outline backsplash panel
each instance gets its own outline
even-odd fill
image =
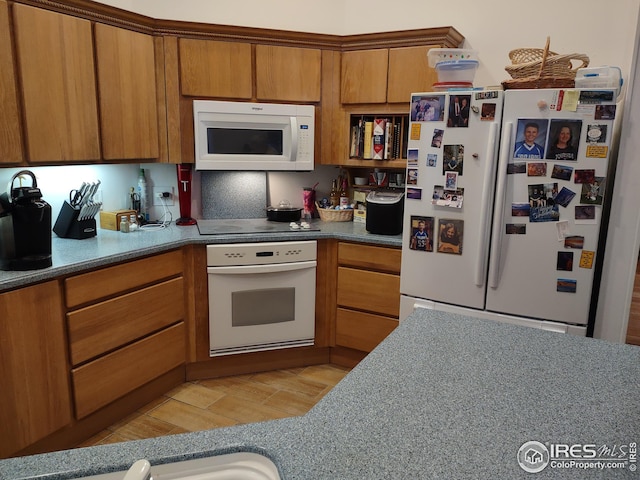
[[[247,172],[201,171],[202,219],[231,219],[254,218],[266,218],[267,196],[267,172]]]

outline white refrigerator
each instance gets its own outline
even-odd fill
[[[411,118],[407,155],[407,181],[404,215],[401,281],[401,320],[418,306],[585,336],[594,308],[593,298],[598,256],[601,252],[600,229],[606,205],[609,163],[616,112],[615,90],[540,89],[534,90],[483,91],[478,90],[412,93]]]

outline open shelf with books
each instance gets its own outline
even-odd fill
[[[409,126],[409,115],[371,114],[351,114],[349,124],[349,166],[356,166],[386,168],[403,168],[406,164],[406,157]]]

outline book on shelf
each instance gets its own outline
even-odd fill
[[[386,124],[387,120],[380,118],[375,118],[373,124],[372,149],[372,158],[376,160],[380,160],[384,159],[385,148],[386,140],[385,138],[386,134]]]
[[[373,121],[364,121],[364,134],[363,159],[372,159],[372,152],[373,130]]]

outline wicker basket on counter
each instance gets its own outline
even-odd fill
[[[508,54],[513,64],[505,67],[506,71],[512,76],[512,80],[507,80],[502,83],[505,89],[558,88],[573,88],[575,84],[575,78],[577,70],[589,66],[589,59],[587,55],[574,53],[561,55],[549,50],[550,39],[548,36],[544,49],[522,48],[513,50]],[[580,65],[574,67],[574,61],[580,62]]]
[[[327,222],[345,222],[353,220],[353,216],[354,210],[352,209],[337,210],[329,208],[321,208],[317,201],[316,206],[320,216],[320,220]]]

